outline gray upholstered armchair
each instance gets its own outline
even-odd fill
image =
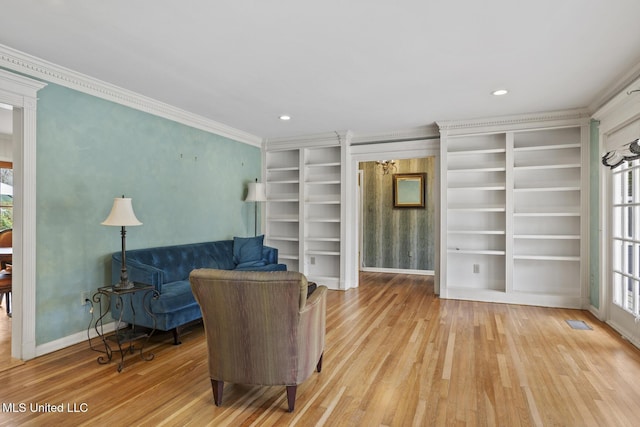
[[[191,289],[202,310],[208,348],[209,368],[215,404],[221,405],[224,382],[259,385],[286,385],[289,412],[294,410],[297,385],[308,379],[315,367],[320,373],[324,348],[326,317],[326,286],[320,286],[307,298],[308,283],[304,275],[297,272],[244,272],[207,269],[196,269],[190,275]]]

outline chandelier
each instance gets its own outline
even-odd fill
[[[378,170],[381,175],[387,175],[396,171],[397,169],[396,163],[395,160],[379,160],[381,161],[376,161],[376,165],[378,166]]]

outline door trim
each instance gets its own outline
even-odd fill
[[[33,359],[36,355],[36,198],[36,130],[37,92],[48,84],[1,70],[0,71],[0,102],[13,106],[13,147],[14,179],[14,202],[12,297],[13,307],[11,350],[12,357],[23,360]]]

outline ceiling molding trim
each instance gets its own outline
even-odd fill
[[[0,66],[5,68],[47,81],[141,111],[230,139],[257,147],[261,146],[262,138],[217,122],[145,96],[105,82],[35,57],[4,45],[0,44]]]
[[[608,133],[613,132],[619,128],[624,126],[629,122],[637,119],[640,109],[640,92],[636,92],[640,89],[640,76],[625,87],[597,111],[593,115],[594,119],[601,121],[600,131],[606,130]]]
[[[440,138],[439,128],[434,124],[414,128],[395,131],[391,132],[375,133],[354,133],[350,144],[352,145],[393,142],[398,142]]]
[[[437,154],[440,147],[440,139],[439,136],[435,138],[421,139],[416,139],[409,141],[385,142],[379,142],[368,144],[356,144],[351,146],[350,152],[352,156],[357,156],[360,161],[380,160],[384,158],[402,159],[424,157]]]
[[[577,120],[581,120],[588,121],[590,114],[587,108],[582,109],[577,109],[557,111],[504,116],[489,118],[483,118],[467,120],[445,121],[440,121],[436,122],[440,130],[440,133],[450,135],[462,134],[467,135],[471,133],[490,133],[501,132],[507,129],[511,130],[526,129],[531,128],[531,124],[536,124],[536,128],[541,127],[554,127],[568,125]]]
[[[303,147],[330,146],[342,145],[347,141],[351,139],[351,133],[348,131],[334,131],[332,132],[328,132],[316,134],[300,136],[266,139],[264,145],[265,149],[269,151],[285,150],[299,148]]]
[[[637,89],[640,79],[640,62],[637,65],[623,75],[617,82],[601,92],[589,106],[590,111],[596,112],[606,108],[610,103],[615,102],[616,98],[620,98],[621,93],[626,94],[627,91],[633,89]]]

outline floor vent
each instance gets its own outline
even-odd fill
[[[592,330],[592,328],[583,321],[579,320],[566,320],[570,327],[574,329],[583,330]]]

